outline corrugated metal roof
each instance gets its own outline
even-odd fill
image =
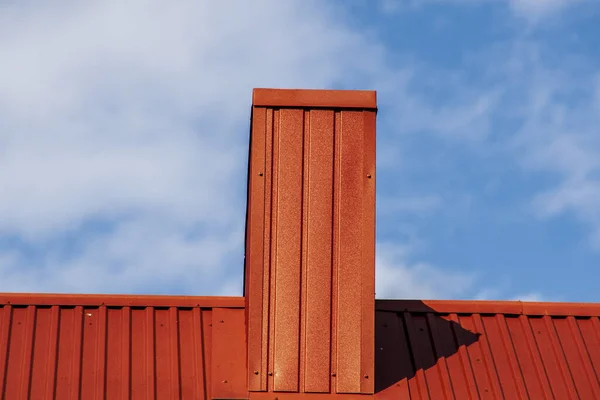
[[[248,302],[248,332],[249,390],[255,392],[332,393],[373,393],[374,357],[375,187],[375,150],[376,96],[374,91],[340,91],[256,89],[252,116],[246,263],[246,295]]]
[[[243,298],[223,298],[147,296],[86,296],[10,295],[0,294],[0,391],[2,399],[180,399],[247,398]],[[600,399],[600,304],[445,301],[398,301],[376,301],[375,355],[375,397],[385,399]],[[279,399],[312,398],[309,394],[278,394]],[[249,398],[263,399],[268,393],[254,393]]]
[[[0,294],[0,397],[7,400],[28,399],[188,399],[246,397],[245,334],[243,298],[150,296],[108,296],[36,295]]]
[[[592,304],[496,302],[442,301],[376,301],[376,398],[388,399],[600,399],[600,320],[600,305]]]

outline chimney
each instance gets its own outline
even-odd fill
[[[253,96],[250,145],[245,277],[244,291],[246,297],[248,385],[250,396],[260,398],[259,392],[372,394],[374,390],[375,161],[376,93],[372,91],[293,90],[254,89]]]

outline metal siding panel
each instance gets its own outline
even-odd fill
[[[465,382],[469,395],[468,399],[479,399],[479,391],[476,384],[475,377],[467,349],[468,345],[472,344],[469,337],[469,332],[464,329],[460,324],[458,315],[454,313],[448,317],[454,323],[451,325],[458,349],[458,355],[460,368],[457,368],[457,374],[462,375],[462,379],[457,382]]]
[[[510,345],[513,349],[514,355],[518,366],[518,370],[522,375],[523,383],[527,392],[526,398],[533,398],[546,399],[548,398],[543,387],[542,380],[546,381],[545,375],[541,361],[537,352],[537,348],[533,349],[530,346],[523,328],[523,324],[519,318],[514,316],[507,316],[505,320],[507,331],[507,336],[510,341]],[[545,385],[549,394],[550,392],[549,384]],[[544,375],[540,377],[540,370]]]
[[[305,191],[307,198],[305,231],[307,235],[306,246],[306,276],[303,280],[306,286],[305,314],[306,322],[306,340],[304,372],[305,376],[304,391],[309,392],[330,392],[330,338],[332,251],[333,211],[333,156],[334,134],[334,112],[330,110],[312,110],[309,114],[309,131],[305,153],[308,164],[308,185]]]
[[[105,391],[105,361],[107,336],[106,311],[105,307],[87,308],[82,309],[83,329],[81,364],[81,395],[86,398],[93,399],[103,398]]]
[[[132,334],[131,347],[131,393],[132,399],[152,399],[154,394],[154,387],[153,364],[149,364],[149,360],[153,362],[154,354],[148,354],[148,350],[153,349],[153,341],[151,324],[154,324],[150,319],[149,313],[153,313],[153,308],[136,308],[131,309],[131,330]],[[135,334],[135,341],[133,339]]]
[[[415,374],[413,378],[410,382],[411,393],[417,398],[424,400],[430,399],[429,394],[429,390],[425,374],[426,364],[428,360],[428,348],[423,346],[423,341],[425,334],[423,333],[419,334],[418,329],[415,323],[415,319],[410,313],[404,313],[404,319],[406,326],[407,336],[407,340],[410,346],[415,370]],[[423,317],[418,315],[416,317],[418,325],[418,319]]]
[[[11,330],[8,350],[8,354],[15,354],[14,358],[9,356],[5,374],[5,386],[4,397],[12,399],[24,399],[28,398],[31,359],[33,327],[33,316],[31,311],[36,312],[32,307],[15,307],[12,312]]]
[[[507,322],[505,316],[501,314],[497,314],[494,319],[497,325],[497,332],[502,342],[496,342],[495,330],[494,335],[490,335],[490,329],[486,328],[490,342],[490,347],[500,349],[493,354],[501,353],[506,355],[506,362],[509,368],[500,376],[501,383],[504,388],[512,388],[514,391],[513,397],[519,399],[528,399],[529,397],[524,382],[524,378],[518,363],[513,342],[507,326]],[[510,378],[513,381],[508,381],[507,373],[510,373]],[[505,389],[504,393],[508,392],[512,389]],[[491,321],[491,317],[485,320]]]
[[[274,391],[299,391],[299,356],[300,314],[301,220],[303,180],[303,111],[283,109],[280,113],[280,124],[277,145],[278,160],[276,165],[277,185],[273,199],[277,204],[277,227],[276,248],[274,256],[275,272],[275,292],[274,327],[276,334],[274,338]]]
[[[578,317],[513,315],[514,306],[507,301],[507,313],[456,315],[445,315],[453,302],[442,302],[442,313],[422,303],[399,301],[385,301],[385,308],[393,311],[378,311],[376,336],[378,356],[376,364],[378,384],[375,398],[386,399],[397,398],[468,399],[492,398],[529,399],[598,399],[599,381],[595,363],[599,362],[600,324],[596,318],[583,318],[578,312]],[[407,331],[399,334],[387,328],[393,315],[403,309]],[[539,304],[536,309],[553,309],[553,304],[546,306]],[[396,349],[407,346],[408,357]],[[495,310],[501,311],[499,302],[494,302]],[[479,304],[489,311],[493,305]],[[464,303],[457,308],[465,311]],[[395,374],[401,368],[404,374]],[[455,342],[447,342],[452,336]],[[558,309],[564,313],[565,306]],[[406,386],[404,376],[409,378]],[[423,317],[425,309],[430,311]],[[448,391],[449,383],[453,391]],[[391,315],[385,320],[385,314]]]
[[[558,341],[566,360],[565,366],[568,371],[577,391],[579,398],[589,398],[598,399],[599,397],[594,394],[596,388],[591,386],[589,378],[588,370],[586,369],[588,360],[582,356],[581,349],[582,344],[578,343],[577,336],[574,335],[572,323],[568,318],[557,318],[552,320],[556,331]],[[574,329],[578,329],[576,325]]]
[[[267,340],[264,330],[266,322],[263,317],[265,291],[269,288],[264,286],[264,269],[269,267],[265,261],[264,246],[265,220],[265,185],[266,175],[270,173],[270,169],[265,165],[266,143],[265,144],[267,109],[254,107],[252,114],[252,123],[249,178],[246,264],[245,291],[247,310],[248,362],[248,382],[250,391],[266,390],[266,366],[267,357],[265,344]]]
[[[212,399],[212,349],[213,345],[212,322],[212,309],[203,309],[201,312],[202,316],[203,348],[204,383],[206,394],[206,399]]]
[[[486,316],[481,317],[481,322],[488,344],[486,347],[490,355],[492,363],[486,362],[487,365],[492,364],[490,368],[492,374],[497,376],[501,386],[503,396],[500,397],[515,399],[519,399],[519,394],[515,384],[516,380],[512,372],[508,354],[504,344],[496,316]]]
[[[39,399],[92,399],[96,398],[135,399],[169,398],[196,399],[210,398],[209,388],[204,384],[210,377],[212,338],[212,310],[195,307],[159,309],[153,307],[81,306],[52,306],[31,304],[14,307],[5,304],[0,307],[0,369],[3,398],[10,399],[32,398]],[[227,329],[217,328],[220,346],[227,350],[217,360],[227,359],[236,368],[228,370],[234,374],[233,384],[242,394],[236,397],[247,398],[245,364],[246,345],[245,340],[244,310],[237,308],[223,310],[234,323]]]
[[[127,385],[129,381],[128,373],[130,368],[127,361],[129,350],[129,340],[124,344],[123,337],[128,328],[128,315],[127,311],[121,308],[109,308],[107,312],[106,354],[111,355],[106,358],[106,398],[113,399],[117,399],[123,396],[124,392],[127,396],[129,395]],[[127,374],[126,379],[123,379],[125,374]]]
[[[276,273],[276,255],[278,223],[278,205],[277,198],[278,176],[276,168],[279,158],[279,154],[280,110],[272,110],[273,115],[271,129],[266,130],[273,133],[266,138],[271,137],[271,146],[266,147],[271,149],[271,166],[270,170],[271,182],[268,192],[270,193],[270,214],[266,215],[265,223],[268,219],[268,229],[265,229],[265,248],[269,248],[269,273],[265,280],[268,281],[269,293],[268,292],[269,302],[267,306],[268,312],[268,370],[267,387],[270,392],[274,387],[274,367],[275,329],[276,293],[275,289]],[[269,236],[267,241],[267,231]],[[269,117],[266,122],[269,123]]]
[[[68,385],[69,389],[69,399],[78,399],[81,397],[94,398],[91,396],[87,395],[81,385],[82,379],[81,362],[83,355],[83,340],[84,308],[81,306],[76,306],[73,310],[71,325],[71,334],[70,338],[65,338],[69,341],[63,344],[66,346],[72,347],[71,354],[68,355],[70,364],[70,368],[68,371],[71,381]],[[70,378],[66,378],[66,382],[68,382]],[[56,397],[59,398],[58,394]]]
[[[415,340],[415,359],[420,359],[416,367],[423,370],[426,384],[428,388],[429,395],[434,399],[439,398],[445,398],[445,392],[439,370],[436,364],[437,360],[432,341],[432,333],[429,326],[426,315],[417,315],[412,318],[412,323],[414,330],[411,335],[411,341]]]
[[[122,318],[123,327],[121,331],[121,338],[120,338],[122,345],[121,350],[122,354],[121,361],[121,376],[122,382],[121,387],[122,399],[129,399],[131,396],[131,363],[132,365],[131,354],[132,334],[131,327],[132,323],[131,318],[131,307],[123,307]]]
[[[427,323],[429,327],[432,342],[436,361],[436,367],[439,373],[442,387],[441,390],[443,391],[445,399],[455,399],[452,385],[449,374],[446,357],[452,354],[455,350],[452,340],[452,332],[449,323],[444,319],[431,313],[427,313]]]
[[[272,109],[267,109],[266,114],[265,151],[265,181],[264,194],[265,198],[264,215],[264,226],[263,247],[264,251],[263,274],[262,311],[262,346],[261,350],[263,357],[261,365],[264,375],[261,381],[261,389],[265,391],[273,388],[273,359],[274,305],[275,293],[273,289],[275,280],[273,264],[273,253],[275,249],[276,235],[276,228],[273,223],[276,219],[277,204],[272,201],[276,187],[277,177],[272,168],[276,162],[275,147],[276,135],[279,124],[279,112]]]
[[[453,393],[455,399],[472,399],[468,380],[466,376],[460,354],[459,345],[454,330],[455,326],[458,326],[451,315],[440,317],[446,323],[442,324],[438,324],[438,334],[439,338],[436,342],[436,349],[444,354],[445,362]]]
[[[466,348],[470,365],[473,371],[477,388],[480,398],[485,399],[493,399],[494,397],[490,383],[489,373],[485,365],[484,357],[480,343],[476,342]],[[459,316],[460,326],[468,332],[475,332],[475,327],[472,314],[468,316]]]
[[[170,324],[170,320],[169,309],[160,308],[155,310],[154,323],[154,338],[155,360],[155,372],[156,400],[169,399],[173,397],[173,390],[172,371],[171,361],[172,353],[170,338],[174,333]]]
[[[572,348],[572,343],[565,342],[563,346],[557,334],[555,322],[567,321],[562,317],[554,318],[550,316],[544,316],[543,318],[551,345],[556,358],[558,361],[558,366],[563,380],[571,398],[580,398],[576,388],[574,379],[566,358],[565,357],[565,347]]]
[[[518,346],[521,338],[525,338],[523,346],[527,346],[527,352],[519,352],[517,353],[521,368],[524,373],[529,393],[535,393],[534,388],[538,389],[533,384],[537,382],[541,387],[544,395],[539,398],[554,399],[554,395],[550,384],[549,377],[542,360],[541,354],[536,342],[529,318],[523,315],[518,317],[519,325],[515,324],[515,328],[520,328],[520,332],[515,330],[515,334],[512,335],[514,343]],[[526,374],[531,374],[534,370],[536,373],[537,380]],[[533,363],[533,369],[529,369],[529,360]],[[526,354],[530,357],[525,357]]]
[[[502,388],[499,379],[498,364],[492,353],[487,337],[487,333],[483,325],[481,314],[476,314],[472,316],[474,324],[475,330],[472,332],[480,336],[478,341],[483,355],[483,363],[486,369],[490,383],[489,391],[493,393],[494,398],[501,399],[507,397]],[[502,365],[501,369],[506,371],[506,365]]]
[[[213,309],[213,329],[211,377],[212,394],[212,398],[225,399],[240,399],[248,397],[246,382],[246,365],[244,358],[240,359],[238,355],[247,353],[246,352],[244,315],[236,310],[224,309]]]
[[[548,377],[549,382],[553,393],[556,398],[563,399],[571,399],[569,391],[565,384],[565,382],[552,344],[549,335],[545,322],[542,318],[529,318],[529,321],[537,347],[538,347],[543,365]]]
[[[548,339],[552,347],[552,349],[556,358],[561,375],[571,398],[581,398],[577,391],[575,380],[571,369],[577,366],[573,365],[569,365],[568,359],[566,357],[567,353],[572,353],[577,350],[574,348],[574,344],[568,336],[559,337],[557,333],[557,326],[562,325],[568,328],[567,322],[565,318],[553,318],[549,316],[543,317],[545,325]],[[582,372],[578,367],[578,373]]]
[[[77,399],[79,396],[79,390],[81,378],[79,365],[80,366],[81,359],[83,330],[82,323],[83,307],[60,308],[58,333],[59,333],[57,350],[55,396],[56,399]]]
[[[33,360],[31,372],[31,381],[30,396],[34,399],[39,399],[50,398],[46,390],[48,379],[48,373],[49,369],[54,369],[53,364],[55,351],[54,351],[56,340],[56,325],[52,325],[53,311],[56,307],[37,308],[36,318],[34,328],[36,333],[34,338],[33,351]]]
[[[376,113],[372,111],[363,111],[364,124],[362,135],[363,159],[363,171],[362,180],[363,184],[362,215],[362,238],[361,247],[362,257],[361,264],[362,268],[361,287],[362,292],[361,305],[361,393],[373,393],[375,384],[374,375],[375,308],[375,254],[376,232],[375,228],[376,214],[376,204],[375,200],[376,190]]]
[[[8,350],[10,338],[12,314],[12,306],[8,305],[4,305],[1,309],[0,318],[0,367],[0,394],[6,392],[6,376],[7,366],[10,357]]]
[[[568,322],[578,353],[581,365],[585,373],[586,381],[589,385],[589,389],[578,388],[578,392],[582,393],[582,397],[588,397],[597,399],[600,398],[600,384],[593,366],[590,359],[589,353],[583,340],[579,326],[578,321],[582,321],[584,319],[572,317],[568,317]],[[569,362],[573,362],[570,359]]]
[[[401,398],[410,399],[410,394],[408,383],[408,379],[414,375],[414,370],[408,343],[405,339],[406,335],[403,321],[396,313],[388,312],[376,312],[376,343],[375,374],[376,384],[375,391],[384,393],[391,398]]]
[[[600,382],[600,336],[599,338],[600,330],[600,324],[597,317],[593,317],[586,319],[577,320],[577,324],[579,328],[584,344],[595,374],[594,375],[596,382]]]
[[[336,217],[339,221],[339,254],[337,292],[338,300],[337,331],[337,393],[360,393],[362,381],[361,371],[362,301],[362,265],[363,203],[363,143],[364,117],[362,111],[341,111],[341,129],[338,146],[340,161],[340,167],[336,179],[340,179],[339,194],[339,213]],[[361,312],[357,312],[357,307]]]
[[[180,380],[181,389],[180,393],[182,399],[196,399],[206,397],[204,381],[204,370],[202,362],[202,354],[204,343],[202,332],[201,310],[197,308],[191,309],[182,309],[178,310],[177,321],[179,328],[179,343],[180,347],[179,360],[179,371],[181,375]]]
[[[179,345],[180,329],[178,321],[178,309],[172,306],[169,310],[169,330],[170,328],[169,346],[170,358],[169,356],[170,382],[171,386],[170,395],[171,398],[181,398],[181,385],[180,370],[181,350]],[[243,352],[247,349],[244,348],[242,352]]]

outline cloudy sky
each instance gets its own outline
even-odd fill
[[[249,112],[252,87],[376,89],[379,95],[377,298],[465,298],[582,301],[600,301],[597,283],[600,278],[600,58],[597,48],[600,3],[589,0],[329,0],[180,1],[24,2],[0,1],[0,291],[241,295]]]

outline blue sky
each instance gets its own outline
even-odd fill
[[[231,1],[121,2],[112,0],[94,4],[64,1],[50,4],[6,2],[0,3],[0,250],[0,291],[103,293],[241,294],[249,108],[252,87],[376,89],[379,97],[378,144],[377,298],[462,298],[567,301],[600,301],[596,286],[600,272],[600,56],[597,50],[599,3],[582,0],[428,0],[424,1],[392,0],[258,0],[249,4]]]

